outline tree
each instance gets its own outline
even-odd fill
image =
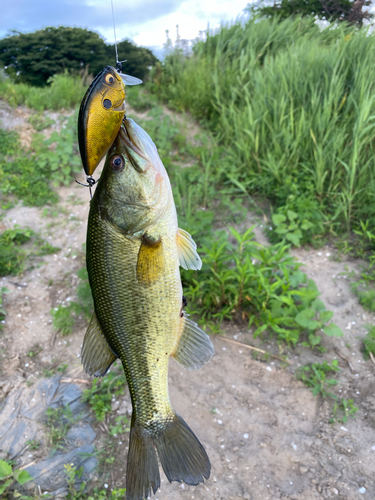
[[[362,26],[364,20],[371,20],[375,15],[362,8],[371,6],[371,0],[275,0],[272,6],[267,0],[262,0],[252,4],[248,4],[248,11],[267,17],[279,16],[280,20],[299,15],[303,17],[310,16],[329,21],[345,21],[355,25]]]
[[[65,70],[76,73],[87,67],[89,73],[95,75],[107,65],[115,65],[115,53],[114,46],[108,46],[98,33],[80,28],[70,28],[62,27],[50,27],[30,33],[11,32],[8,36],[0,40],[0,61],[4,66],[8,74],[14,78],[16,82],[23,82],[38,86],[45,85],[50,77]],[[148,71],[148,66],[154,65],[157,60],[150,50],[142,47],[138,47],[127,40],[119,44],[119,55],[128,61],[124,67],[124,71],[144,79]]]

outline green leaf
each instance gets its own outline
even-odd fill
[[[321,337],[319,336],[315,336],[314,334],[310,334],[308,338],[311,346],[315,346],[319,344],[321,341]]]
[[[295,321],[303,327],[308,329],[313,330],[318,326],[318,322],[311,319],[315,317],[316,313],[313,309],[309,308],[303,310],[296,315],[295,320]]]
[[[299,246],[300,242],[300,237],[296,234],[297,232],[297,231],[293,233],[287,233],[286,238],[288,240],[296,246]]]
[[[17,480],[20,485],[24,484],[29,481],[33,479],[31,475],[25,470],[19,471],[20,470],[15,470],[13,474],[15,479]]]
[[[333,316],[333,311],[322,311],[320,314],[320,321],[324,323],[327,323]]]
[[[299,215],[295,212],[291,210],[287,210],[287,214],[290,221],[291,219],[291,221],[297,218],[298,216]]]
[[[9,479],[4,483],[1,485],[0,483],[0,495],[2,495],[7,488],[12,484],[13,480],[11,477],[10,479]]]
[[[257,330],[255,331],[253,335],[255,339],[258,335],[259,335],[265,330],[267,329],[268,325],[265,324],[257,328]]]
[[[301,229],[303,230],[307,230],[314,226],[313,225],[312,223],[306,220],[302,222]]]
[[[277,226],[286,221],[286,217],[282,214],[273,214],[272,216],[272,220],[275,226]]]
[[[327,326],[324,327],[323,330],[325,334],[332,337],[332,336],[339,337],[343,336],[343,332],[341,330],[335,323],[332,323]]]
[[[311,307],[317,312],[321,312],[326,310],[326,308],[323,302],[319,299],[316,299],[312,302]],[[321,321],[324,321],[321,319],[320,317]]]
[[[12,473],[12,468],[7,462],[0,460],[0,480],[4,479],[6,477],[11,475]]]
[[[308,290],[312,290],[318,292],[319,292],[316,284],[314,281],[315,280],[310,279],[308,280],[308,284],[307,288]]]

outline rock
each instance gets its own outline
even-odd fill
[[[307,473],[308,472],[308,468],[307,468],[304,466],[300,466],[299,469],[300,473],[303,474]]]

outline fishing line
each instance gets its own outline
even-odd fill
[[[115,44],[116,62],[116,67],[119,63],[117,47],[116,31],[115,26],[114,9],[113,4],[113,0],[111,0],[112,14],[113,21],[114,35]]]

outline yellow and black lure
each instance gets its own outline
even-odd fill
[[[81,103],[78,120],[78,133],[79,147],[84,170],[86,174],[88,183],[90,187],[95,183],[94,179],[91,177],[101,160],[105,155],[113,143],[119,131],[125,115],[125,85],[137,85],[143,83],[140,79],[121,73],[122,65],[118,61],[116,70],[113,66],[106,66],[94,79],[87,91]]]

